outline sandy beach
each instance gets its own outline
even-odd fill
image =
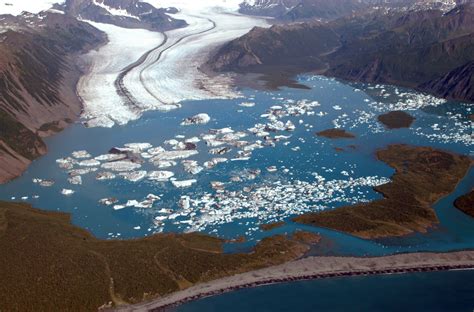
[[[244,288],[261,286],[269,284],[321,278],[383,274],[393,274],[463,269],[474,269],[474,251],[461,251],[448,253],[414,253],[372,258],[340,257],[310,257],[286,263],[282,265],[267,268],[199,284],[189,288],[155,300],[131,306],[119,307],[114,311],[160,311],[170,307],[182,304],[187,302]]]

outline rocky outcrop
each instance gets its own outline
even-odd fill
[[[18,17],[7,17],[2,20],[4,29],[8,29],[1,36],[0,49],[3,53],[0,57],[0,184],[20,175],[30,162],[46,152],[46,146],[41,138],[62,130],[81,113],[81,104],[75,93],[75,88],[80,72],[72,60],[75,55],[98,45],[105,41],[105,37],[98,30],[87,24],[63,14],[43,13],[37,15],[26,14]]]
[[[326,23],[312,22],[275,26],[269,29],[254,29],[246,35],[229,43],[220,49],[208,62],[208,66],[216,71],[228,71],[266,73],[285,70],[288,75],[303,72],[316,71],[325,75],[353,81],[384,83],[400,85],[425,91],[439,96],[473,102],[473,94],[474,30],[474,5],[462,5],[446,13],[436,10],[427,10],[382,14],[378,13],[349,17]]]
[[[456,68],[443,76],[422,85],[421,88],[427,90],[431,90],[432,93],[438,94],[446,98],[449,98],[463,100],[467,100],[474,103],[474,61],[467,63],[466,64]]]

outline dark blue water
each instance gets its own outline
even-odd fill
[[[174,211],[180,211],[177,203],[182,194],[196,198],[207,192],[213,193],[209,186],[209,181],[228,181],[232,175],[246,169],[260,169],[263,173],[255,180],[229,184],[229,189],[240,190],[245,186],[262,185],[276,180],[288,183],[299,181],[314,182],[314,172],[329,180],[345,181],[350,178],[341,172],[348,171],[351,178],[370,177],[390,178],[394,170],[374,158],[374,152],[392,143],[401,143],[432,146],[463,154],[472,153],[471,129],[468,117],[473,111],[471,105],[454,102],[440,103],[431,98],[412,92],[408,95],[401,93],[409,91],[391,87],[351,85],[319,77],[301,77],[300,81],[310,86],[311,90],[288,89],[272,92],[245,90],[243,99],[202,101],[183,103],[183,108],[172,112],[149,112],[138,121],[111,129],[95,128],[89,129],[78,124],[47,140],[49,153],[32,164],[23,176],[8,184],[0,187],[0,198],[7,200],[26,196],[35,207],[72,213],[73,222],[102,238],[120,237],[124,238],[141,237],[160,231],[188,231],[191,226],[170,220],[160,229],[152,222],[160,208],[170,208]],[[322,105],[314,110],[324,116],[310,115],[283,118],[292,121],[297,127],[287,145],[283,144],[256,150],[249,161],[228,162],[194,176],[183,171],[179,165],[172,169],[179,179],[197,178],[199,183],[188,189],[176,189],[168,183],[152,183],[146,180],[134,183],[119,179],[108,181],[96,181],[94,173],[83,176],[83,186],[70,185],[67,181],[67,173],[58,167],[55,160],[70,155],[73,151],[85,149],[94,156],[106,153],[112,147],[135,142],[148,142],[156,146],[162,146],[164,141],[181,134],[187,137],[197,136],[213,128],[231,127],[236,131],[244,131],[258,122],[266,122],[261,116],[271,105],[281,105],[286,99],[317,101]],[[456,197],[468,191],[474,184],[473,169],[453,193],[435,206],[441,224],[428,233],[387,241],[376,242],[363,240],[334,231],[293,224],[290,220],[293,215],[282,211],[250,218],[236,218],[221,224],[212,224],[204,228],[203,232],[228,238],[246,235],[249,242],[239,245],[227,245],[227,251],[246,250],[264,236],[304,229],[323,234],[325,242],[314,254],[378,255],[421,250],[444,251],[469,248],[474,248],[474,220],[455,209],[451,203]],[[361,185],[344,191],[338,198],[329,198],[312,204],[330,209],[362,200],[371,200],[380,197],[368,186]],[[385,130],[376,120],[377,115],[393,109],[407,110],[417,118],[411,129]],[[137,209],[129,208],[118,211],[98,203],[100,198],[117,197],[122,203],[129,199],[141,200],[150,192],[163,198],[151,209]],[[317,137],[313,133],[338,126],[356,134],[358,138],[351,140],[333,140]],[[184,127],[179,125],[182,119],[204,111],[213,119],[208,125]],[[288,221],[287,226],[263,234],[258,228],[260,224],[281,220]],[[52,188],[45,188],[31,182],[33,178],[52,179],[57,182]],[[211,158],[201,141],[198,145],[199,155],[193,158],[201,163]],[[280,170],[276,173],[266,172],[265,168],[272,165],[288,169],[288,174]],[[59,194],[62,188],[74,189],[76,193],[69,197]],[[255,107],[244,108],[237,105],[243,101],[256,102]],[[253,142],[259,138],[250,135],[245,139]],[[235,151],[226,157],[235,157]],[[341,153],[334,148],[343,148]]]
[[[395,312],[404,311],[447,311],[472,312],[474,308],[474,271],[452,271],[448,272],[438,272],[361,277],[340,278],[299,282],[287,284],[280,284],[238,291],[189,303],[175,309],[174,312],[202,312],[222,311],[231,312],[244,311],[249,312],[256,311],[263,312],[267,311],[276,312],[311,311],[391,311]]]

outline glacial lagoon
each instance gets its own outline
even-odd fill
[[[141,237],[160,232],[180,232],[199,231],[228,239],[246,236],[247,242],[240,244],[227,244],[226,249],[230,251],[247,249],[264,236],[302,229],[322,233],[324,243],[312,254],[379,255],[417,250],[447,251],[474,247],[474,221],[453,207],[452,203],[455,198],[471,189],[474,183],[474,169],[465,177],[454,193],[439,201],[435,207],[441,223],[428,233],[375,242],[358,239],[338,232],[294,224],[289,219],[298,214],[376,199],[381,196],[372,190],[373,186],[388,182],[394,170],[375,158],[374,151],[393,143],[402,143],[439,148],[462,154],[472,154],[472,127],[469,117],[473,112],[473,105],[443,100],[398,87],[379,85],[349,84],[318,76],[302,76],[297,80],[311,89],[284,89],[276,91],[241,90],[242,97],[230,100],[210,100],[182,102],[182,108],[167,112],[148,112],[140,119],[123,126],[108,128],[87,128],[79,123],[47,140],[49,152],[30,166],[23,176],[0,188],[0,199],[30,202],[35,207],[72,213],[72,223],[87,229],[100,238],[128,238]],[[406,111],[417,119],[409,129],[385,129],[376,116],[394,110]],[[111,166],[108,160],[120,158],[124,150],[141,160],[141,164],[124,169]],[[314,134],[328,128],[341,128],[354,134],[354,139],[328,139]],[[259,225],[282,220],[287,221],[286,225],[268,232],[261,231]],[[182,121],[199,114],[207,114],[211,120],[184,125]],[[118,154],[107,154],[113,147]],[[123,166],[130,166],[127,158]]]

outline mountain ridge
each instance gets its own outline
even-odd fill
[[[254,29],[244,36],[229,43],[216,52],[206,65],[213,70],[220,72],[231,71],[242,73],[264,73],[284,68],[288,73],[288,78],[298,73],[313,72],[350,81],[356,81],[394,84],[417,89],[440,96],[470,102],[474,102],[474,93],[472,89],[472,67],[467,65],[474,60],[474,5],[461,5],[448,12],[437,10],[399,12],[386,15],[380,15],[372,13],[341,18],[330,22],[308,22],[274,26],[268,29]],[[471,73],[471,77],[467,78],[451,72],[464,67],[463,73]],[[443,76],[445,81],[449,81],[449,85],[442,86]]]

